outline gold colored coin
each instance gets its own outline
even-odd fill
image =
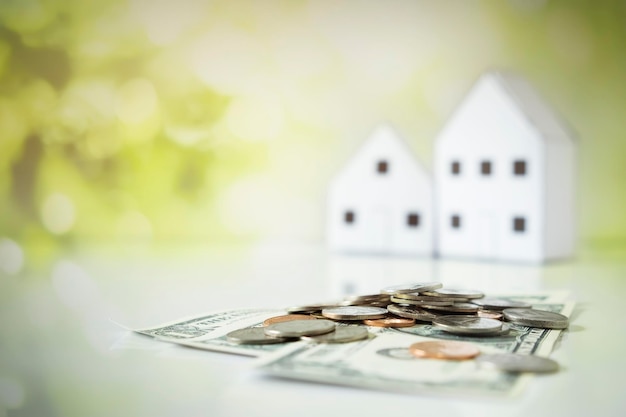
[[[477,316],[479,317],[500,320],[502,319],[503,315],[501,312],[488,310],[478,310],[477,312]]]
[[[277,316],[266,319],[263,323],[264,326],[267,326],[271,324],[290,321],[301,320],[312,320],[317,319],[308,315],[300,314],[290,314],[286,315]]]
[[[383,318],[381,319],[372,319],[364,320],[364,324],[369,326],[391,328],[397,328],[412,327],[415,323],[415,319],[399,318]]]
[[[428,341],[426,342],[421,342],[411,345],[409,349],[412,354],[417,357],[424,358],[440,359],[461,360],[471,359],[479,355],[480,353],[479,349],[470,343],[451,341]]]

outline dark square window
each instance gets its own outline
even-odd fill
[[[451,171],[453,175],[459,175],[461,171],[461,165],[459,161],[453,161],[451,165]]]
[[[525,218],[523,217],[515,217],[513,220],[513,230],[520,233],[525,231],[526,227],[525,226]]]
[[[492,166],[490,161],[482,161],[481,164],[481,173],[482,175],[487,176],[491,175],[492,170]]]
[[[518,176],[522,176],[526,175],[527,169],[526,165],[526,161],[522,160],[515,160],[514,163],[513,167],[514,175]]]
[[[451,218],[451,227],[457,229],[461,227],[461,219],[459,215],[452,215]]]
[[[383,174],[387,173],[389,169],[388,162],[384,160],[380,160],[382,161],[378,161],[377,166],[377,172],[381,174]]]
[[[415,227],[419,226],[419,222],[420,218],[419,219],[419,214],[415,213],[409,213],[407,217],[407,225],[411,227]]]
[[[344,215],[344,221],[349,224],[354,223],[355,221],[355,213],[352,211],[346,211]]]

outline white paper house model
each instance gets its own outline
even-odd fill
[[[567,129],[527,82],[510,74],[491,72],[482,76],[443,129],[435,144],[435,179],[437,218],[437,251],[441,257],[460,257],[507,261],[538,262],[573,254],[575,237],[574,200],[575,144]]]
[[[431,178],[414,157],[408,147],[389,126],[382,126],[375,130],[344,168],[331,182],[328,196],[327,233],[330,248],[338,252],[390,254],[424,255],[431,256],[433,252],[433,222]]]

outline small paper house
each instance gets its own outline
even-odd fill
[[[526,81],[511,74],[492,72],[482,76],[450,119],[436,141],[434,161],[437,221],[437,249],[440,256],[509,261],[537,262],[573,254],[575,238],[574,186],[575,166],[575,144],[571,135],[563,124]]]
[[[343,169],[331,182],[328,196],[327,233],[330,248],[338,252],[422,255],[432,256],[433,251],[433,220],[431,178],[413,156],[411,151],[390,126],[383,126],[376,129]]]

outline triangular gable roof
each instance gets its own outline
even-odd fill
[[[507,71],[491,71],[482,76],[493,79],[509,95],[521,112],[544,140],[563,142],[567,143],[573,141],[574,137],[572,130],[542,98],[532,86],[525,79]]]
[[[334,178],[336,180],[350,175],[353,170],[358,170],[361,158],[367,157],[371,155],[378,155],[378,151],[398,151],[403,160],[411,165],[414,170],[415,174],[428,178],[429,173],[420,162],[407,144],[389,124],[383,124],[376,127],[363,143],[346,163]]]

